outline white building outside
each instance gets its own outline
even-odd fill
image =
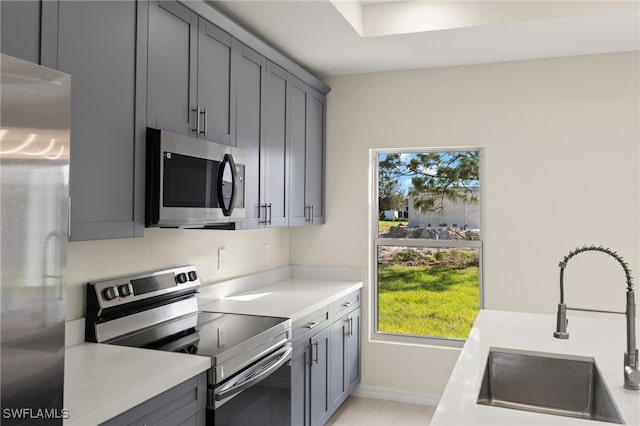
[[[475,196],[473,201],[469,201],[462,199],[451,200],[445,199],[443,203],[443,210],[437,211],[425,211],[414,206],[414,196],[409,196],[408,205],[409,227],[419,227],[423,228],[428,227],[436,228],[441,227],[448,227],[472,229],[480,229],[480,211],[479,188],[474,188],[473,192]]]

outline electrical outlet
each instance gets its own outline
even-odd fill
[[[219,248],[218,253],[218,271],[222,271],[226,263],[226,258],[227,252],[225,248]]]
[[[265,262],[270,262],[271,258],[271,246],[269,243],[265,243],[264,246],[264,256]]]

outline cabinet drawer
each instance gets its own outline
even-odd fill
[[[326,307],[322,309],[293,322],[292,327],[292,341],[294,342],[297,340],[310,337],[310,335],[327,327],[329,322],[329,309]]]
[[[344,296],[335,302],[330,305],[330,315],[333,320],[337,319],[339,316],[343,315],[360,306],[361,303],[360,298],[360,289]]]

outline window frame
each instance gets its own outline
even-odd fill
[[[485,229],[484,189],[485,185],[484,172],[484,147],[466,147],[412,148],[379,148],[370,150],[371,189],[370,216],[370,249],[372,288],[372,296],[371,323],[370,336],[372,341],[461,348],[467,339],[432,336],[406,335],[378,331],[378,321],[379,317],[378,308],[378,247],[385,246],[420,247],[431,248],[473,248],[478,250],[479,258],[479,309],[484,309],[483,253]],[[379,238],[379,199],[378,195],[379,155],[384,154],[404,154],[448,151],[477,151],[479,156],[479,164],[480,186],[479,190],[480,204],[480,240],[442,240],[394,238]]]

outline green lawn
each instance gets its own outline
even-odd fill
[[[438,337],[467,338],[479,309],[479,273],[477,265],[460,268],[455,268],[444,266],[409,266],[394,264],[390,265],[379,265],[378,274],[379,332]]]

